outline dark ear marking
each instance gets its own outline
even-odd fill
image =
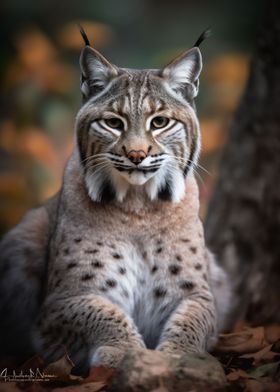
[[[206,39],[210,37],[212,34],[211,28],[210,30],[209,28],[202,32],[202,33],[198,38],[194,45],[192,46],[195,47],[199,47],[202,42]]]
[[[87,46],[91,46],[90,43],[90,42],[83,27],[82,28],[81,24],[77,23],[79,24],[77,24],[81,35],[84,41],[86,47]]]

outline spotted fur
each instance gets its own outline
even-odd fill
[[[0,334],[0,342],[6,353],[19,352],[19,347],[10,345],[21,335],[26,337],[22,352],[31,347],[51,361],[62,355],[66,347],[78,369],[94,365],[117,366],[126,351],[135,347],[146,347],[170,353],[201,352],[212,344],[219,328],[223,325],[229,302],[229,292],[227,278],[205,246],[202,225],[199,219],[198,189],[193,173],[200,147],[199,126],[193,101],[198,91],[198,80],[202,65],[199,48],[194,48],[183,54],[161,70],[136,70],[117,68],[87,44],[81,55],[81,87],[84,103],[76,118],[76,147],[66,167],[61,191],[47,204],[29,213],[19,225],[4,238],[1,245],[0,324],[1,332],[8,331],[9,339],[4,338],[5,332]]]

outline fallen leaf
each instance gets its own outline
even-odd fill
[[[263,362],[266,362],[273,361],[279,357],[279,353],[273,352],[272,349],[273,344],[269,344],[271,345],[267,346],[260,350],[255,353],[253,353],[245,354],[238,358],[251,358],[253,359],[253,363],[255,366]]]
[[[278,383],[275,383],[270,380],[265,380],[261,379],[255,380],[257,379],[248,379],[244,380],[245,387],[245,391],[248,392],[279,392],[280,388]]]
[[[280,325],[270,325],[265,327],[265,336],[266,340],[270,343],[274,343],[280,340]]]
[[[254,377],[248,374],[248,373],[241,369],[236,369],[238,370],[235,370],[226,375],[227,380],[230,381],[235,381],[241,378],[252,378]]]
[[[19,392],[21,391],[18,387],[16,382],[2,382],[1,380],[0,385],[0,392]]]
[[[69,357],[66,352],[65,355],[58,360],[54,362],[49,364],[47,367],[43,369],[44,373],[56,376],[56,380],[54,381],[80,381],[84,380],[81,377],[70,374],[72,369],[75,365],[74,364]]]
[[[54,392],[97,392],[102,390],[106,385],[106,383],[105,383],[101,381],[97,382],[93,382],[85,384],[81,384],[73,386],[71,386],[60,388],[56,388],[51,391]]]
[[[88,377],[83,380],[83,383],[98,382],[104,382],[106,385],[112,377],[114,372],[115,372],[115,369],[111,368],[99,367],[93,367],[95,368],[91,368]]]
[[[30,368],[33,371],[37,370],[35,369],[43,370],[43,369],[46,365],[45,361],[41,356],[37,355],[35,355],[25,362],[18,368],[17,367],[17,372],[22,371],[24,372],[29,371]]]
[[[223,351],[236,353],[240,354],[244,354],[258,351],[265,347],[268,343],[265,338],[264,327],[259,327],[255,328],[249,328],[243,331],[235,333],[225,334],[220,334],[218,343],[216,349],[218,351]]]
[[[276,362],[275,362],[267,364],[260,366],[252,371],[249,374],[255,378],[262,377],[270,376],[269,377],[273,378],[276,373],[278,368],[280,364],[280,361]]]

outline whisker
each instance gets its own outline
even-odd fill
[[[198,178],[198,179],[201,183],[205,191],[207,188],[204,181],[194,166],[193,169],[193,170],[195,174]],[[167,164],[169,168],[169,169],[173,169],[173,174],[177,174],[179,173],[175,170],[174,166],[172,166],[170,161],[168,161]]]
[[[174,156],[170,154],[167,155],[170,157],[176,159],[176,160],[186,164],[190,163],[202,170],[210,176],[212,176],[212,175],[208,170],[198,163],[193,161],[193,160],[188,159],[180,157]]]
[[[108,157],[108,153],[98,153],[100,154],[95,154],[88,157],[82,160],[81,163],[83,163],[87,161],[88,160],[92,159],[96,157],[102,157],[100,156],[104,157]]]

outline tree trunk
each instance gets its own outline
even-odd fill
[[[237,300],[231,319],[244,318],[254,324],[280,322],[280,308],[279,304],[280,294],[280,12],[279,1],[267,1],[263,23],[260,27],[257,39],[257,50],[251,64],[250,75],[248,83],[233,121],[221,161],[218,181],[210,204],[206,221],[206,237],[208,244],[228,271]]]

